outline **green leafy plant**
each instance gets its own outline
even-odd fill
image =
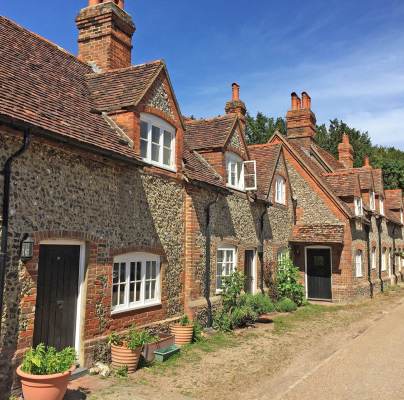
[[[250,307],[256,314],[261,315],[266,313],[275,312],[275,307],[268,295],[260,293],[255,294],[245,294],[241,296],[240,301],[241,304]]]
[[[191,325],[191,322],[188,316],[187,315],[183,315],[179,321],[179,324],[182,326],[187,326]]]
[[[197,321],[196,321],[193,326],[193,342],[198,342],[204,339],[202,335],[203,329],[201,324]]]
[[[114,370],[114,376],[118,378],[127,378],[128,376],[128,368],[127,366],[123,366]]]
[[[66,372],[73,366],[76,360],[76,353],[74,349],[70,347],[68,347],[58,352],[54,347],[47,347],[41,343],[35,348],[31,348],[25,353],[21,367],[22,371],[34,375],[49,375]]]
[[[276,279],[277,287],[277,291],[280,298],[289,298],[299,306],[303,304],[304,298],[304,286],[300,282],[300,273],[298,268],[294,265],[292,260],[288,257],[278,266]]]
[[[223,281],[222,296],[222,300],[223,308],[227,311],[231,311],[231,309],[238,306],[240,297],[245,284],[245,277],[241,272],[236,271],[229,276],[224,278]]]
[[[275,304],[276,310],[279,312],[291,312],[296,311],[298,307],[294,301],[288,298],[283,298]]]
[[[140,347],[141,347],[145,344],[155,342],[159,340],[159,337],[151,334],[146,330],[139,330],[132,326],[127,334],[120,334],[113,332],[109,335],[108,339],[108,343],[117,346],[124,346],[131,350],[135,350]]]

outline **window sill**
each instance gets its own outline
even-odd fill
[[[141,160],[149,165],[162,169],[172,172],[177,172],[177,168],[175,167],[170,167],[163,164],[162,164],[145,159],[143,159]]]
[[[128,308],[112,310],[111,313],[111,315],[116,315],[130,312],[140,310],[149,308],[161,305],[161,301],[154,301],[156,302],[151,302],[149,303],[136,306],[128,307]]]

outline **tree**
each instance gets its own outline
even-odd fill
[[[277,130],[282,134],[286,134],[286,124],[284,119],[279,117],[275,119],[272,117],[267,117],[262,112],[258,112],[255,118],[248,114],[247,113],[246,120],[246,135],[248,144],[262,144],[268,142],[269,140]]]

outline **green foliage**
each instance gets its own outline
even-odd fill
[[[36,348],[32,348],[25,353],[21,367],[22,371],[34,375],[49,375],[66,372],[72,367],[76,360],[76,354],[74,348],[68,347],[58,352],[54,347],[47,347],[41,343]]]
[[[179,321],[179,324],[182,326],[188,326],[192,323],[191,322],[188,316],[187,315],[183,315]]]
[[[120,335],[115,332],[113,332],[109,335],[108,340],[109,344],[112,344],[116,346],[125,346],[129,349],[134,350],[148,343],[152,343],[160,339],[156,336],[151,334],[146,330],[137,330],[133,325],[127,334]]]
[[[238,306],[241,293],[244,288],[245,284],[245,278],[243,274],[237,271],[228,276],[224,278],[223,282],[222,295],[222,300],[223,308],[227,311],[231,311],[233,308]]]
[[[231,322],[233,329],[236,328],[241,328],[252,324],[257,320],[258,316],[258,315],[253,309],[253,308],[247,305],[241,305],[243,306],[235,307],[233,310],[231,314]]]
[[[288,298],[284,298],[275,304],[275,306],[277,311],[280,312],[291,312],[296,311],[298,307],[297,304],[290,299]]]
[[[120,378],[127,378],[128,376],[128,368],[127,366],[123,366],[114,370],[114,376]]]
[[[218,330],[222,332],[229,332],[233,330],[233,322],[231,317],[231,313],[227,312],[222,308],[220,309],[214,313],[213,323],[213,327]]]
[[[241,304],[245,305],[251,308],[257,315],[261,315],[266,313],[275,312],[275,307],[268,295],[260,293],[252,295],[253,294],[245,294],[241,296]]]
[[[193,342],[198,342],[204,339],[202,335],[203,329],[201,324],[197,321],[196,321],[193,326]]]
[[[248,144],[260,144],[268,142],[275,132],[278,131],[283,134],[286,134],[286,124],[284,118],[274,118],[265,116],[262,112],[258,112],[255,118],[248,114],[247,113],[246,120],[246,136]]]
[[[299,306],[303,304],[304,298],[304,286],[300,282],[300,273],[298,268],[294,265],[292,260],[288,257],[279,265],[278,265],[276,278],[277,290],[279,297],[284,298],[288,298],[290,299]]]

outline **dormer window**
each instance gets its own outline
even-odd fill
[[[166,169],[175,170],[175,129],[170,125],[161,119],[149,114],[141,114],[140,150],[142,159],[149,163]]]
[[[381,197],[380,196],[379,203],[379,209],[380,215],[384,216],[384,199]]]
[[[371,191],[370,194],[370,200],[369,202],[370,208],[373,212],[374,211],[376,210],[376,203],[375,192]]]
[[[355,214],[357,216],[363,216],[363,202],[361,197],[356,197],[354,198]]]
[[[277,176],[275,180],[275,203],[285,205],[286,203],[286,182],[285,178],[281,176]]]
[[[228,152],[226,155],[226,164],[227,182],[227,186],[239,190],[256,190],[256,161],[245,161],[240,157],[237,154]]]

